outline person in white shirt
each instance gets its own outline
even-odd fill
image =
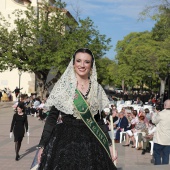
[[[153,154],[155,161],[155,165],[168,164],[169,164],[170,145],[170,101],[169,99],[164,102],[164,110],[163,110],[159,112],[156,111],[153,115],[152,117],[152,121],[155,125],[156,123],[156,131],[154,134],[153,142],[154,142]]]

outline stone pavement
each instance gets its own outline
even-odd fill
[[[21,148],[20,152],[21,158],[19,161],[15,161],[15,151],[13,139],[14,138],[10,139],[9,136],[10,127],[13,114],[13,110],[11,106],[14,104],[11,102],[0,102],[0,170],[29,170],[36,152],[36,147],[39,142],[39,141],[42,131],[44,123],[31,116],[28,116],[28,120],[30,129],[30,141],[28,145],[27,142],[27,137],[24,137]],[[149,153],[144,154],[146,155],[141,155],[141,151],[138,151],[130,147],[123,147],[122,144],[116,144],[116,148],[118,152],[118,159],[117,166],[119,170],[158,170],[162,169],[164,170],[168,170],[170,169],[170,165],[164,166],[154,166],[154,165],[150,163],[150,161],[152,157]]]

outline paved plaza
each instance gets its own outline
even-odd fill
[[[36,152],[36,147],[39,141],[42,131],[44,123],[31,116],[28,116],[28,120],[30,129],[30,136],[29,145],[27,142],[27,137],[24,137],[21,148],[20,152],[21,158],[19,161],[15,161],[15,153],[13,137],[12,139],[9,138],[9,134],[12,117],[13,115],[12,102],[0,102],[0,170],[29,170]],[[122,144],[116,144],[116,146],[118,153],[118,159],[117,166],[119,170],[159,170],[163,169],[164,170],[168,170],[170,169],[170,165],[164,166],[154,166],[154,165],[150,163],[150,161],[152,157],[149,153],[144,154],[146,155],[141,155],[141,151],[138,151],[130,147],[123,147]]]

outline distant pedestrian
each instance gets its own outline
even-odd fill
[[[19,153],[21,145],[25,132],[26,129],[27,135],[28,136],[29,136],[28,127],[28,123],[27,116],[28,115],[24,114],[24,105],[21,103],[19,103],[17,107],[17,111],[16,112],[13,116],[13,117],[10,130],[10,138],[12,138],[12,131],[14,135],[15,149],[16,155],[15,160],[18,161],[20,157]],[[25,125],[25,129],[24,127]]]
[[[24,88],[20,88],[16,87],[14,91],[12,93],[16,92],[15,93],[16,99],[20,93],[20,90]]]
[[[0,101],[1,103],[2,92],[0,89]]]

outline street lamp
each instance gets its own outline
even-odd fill
[[[18,69],[19,81],[19,88],[20,90],[20,85],[22,72],[21,69]]]

